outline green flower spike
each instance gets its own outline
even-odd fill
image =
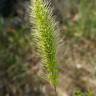
[[[44,71],[45,70],[47,71],[44,73],[47,73],[48,81],[50,81],[51,84],[55,87],[57,86],[58,82],[58,66],[56,58],[56,52],[57,54],[56,50],[57,44],[55,43],[57,43],[56,39],[57,41],[56,37],[57,39],[56,30],[56,24],[54,20],[52,14],[53,16],[52,11],[50,7],[50,3],[46,2],[48,3],[44,2],[44,0],[31,0],[31,8],[30,21],[33,21],[31,22],[34,26],[34,28],[32,28],[32,32],[33,30],[35,31],[31,34],[33,34],[35,43],[36,43],[39,50],[40,55],[42,59],[41,59]]]

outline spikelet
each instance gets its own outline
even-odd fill
[[[50,7],[50,2],[48,3],[47,1],[47,3],[42,0],[31,0],[31,5],[30,18],[30,22],[33,23],[34,27],[32,30],[32,32],[34,28],[34,32],[32,33],[34,37],[35,43],[36,44],[37,44],[41,58],[43,59],[41,59],[43,67],[43,68],[46,72],[44,73],[47,73],[48,81],[50,81],[50,82],[53,86],[57,86],[58,82],[58,66],[56,58],[56,48],[57,46],[56,41],[57,43],[56,38],[57,38],[56,29],[56,24],[52,15],[52,9]]]

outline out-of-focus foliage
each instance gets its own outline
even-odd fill
[[[86,92],[82,92],[81,90],[79,90],[74,93],[76,94],[72,96],[94,96],[93,92],[89,90],[89,91],[85,93]]]
[[[76,91],[74,96],[85,96],[85,95],[82,91],[78,90],[79,91]]]
[[[4,23],[2,18],[0,18],[0,78],[3,78],[1,79],[0,80],[0,82],[5,81],[1,84],[3,85],[3,84],[8,87],[8,85],[11,85],[9,84],[13,82],[18,84],[15,84],[20,86],[25,82],[25,78],[27,74],[28,69],[28,65],[26,61],[26,57],[28,54],[29,53],[28,50],[31,50],[29,49],[33,47],[31,47],[31,43],[29,41],[30,36],[30,32],[28,26],[27,27],[25,26],[21,26],[23,27],[19,29],[11,28],[11,26],[7,26],[9,27],[7,29]],[[4,89],[3,90],[4,92]]]
[[[71,15],[75,12],[75,13],[67,22],[67,28],[68,28],[67,32],[65,32],[67,36],[69,36],[82,37],[80,38],[84,37],[88,39],[95,39],[96,41],[95,36],[96,38],[96,11],[95,13],[96,9],[96,0],[79,0],[81,1],[76,3],[75,2],[76,1],[72,1],[71,4],[74,5],[74,2],[76,6],[76,4],[78,4],[77,9],[72,9],[75,10],[79,10],[76,12],[74,10],[73,13],[71,13]]]

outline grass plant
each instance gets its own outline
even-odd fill
[[[52,10],[50,7],[50,2],[45,2],[42,0],[31,0],[31,8],[30,21],[33,21],[30,23],[34,24],[34,27],[32,28],[33,34],[32,33],[35,43],[36,45],[37,43],[38,51],[39,52],[42,59],[41,60],[43,64],[43,70],[44,68],[46,75],[47,73],[48,80],[49,80],[51,85],[55,87],[57,86],[58,82],[58,66],[56,56],[56,52],[57,54],[56,50],[57,46],[56,41],[57,43],[56,38],[57,38],[56,33],[56,24],[53,17]]]

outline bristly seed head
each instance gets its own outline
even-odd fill
[[[56,56],[56,46],[57,48],[56,39],[56,25],[54,20],[52,16],[52,12],[50,6],[51,5],[42,1],[44,0],[31,0],[31,8],[30,15],[31,13],[30,17],[30,21],[34,18],[33,22],[30,22],[34,24],[34,30],[35,28],[33,35],[34,33],[34,37],[35,43],[36,43],[40,53],[41,59],[42,57],[43,69],[45,69],[46,70],[48,79],[49,79],[50,83],[54,86],[56,86],[58,81],[58,66]]]

